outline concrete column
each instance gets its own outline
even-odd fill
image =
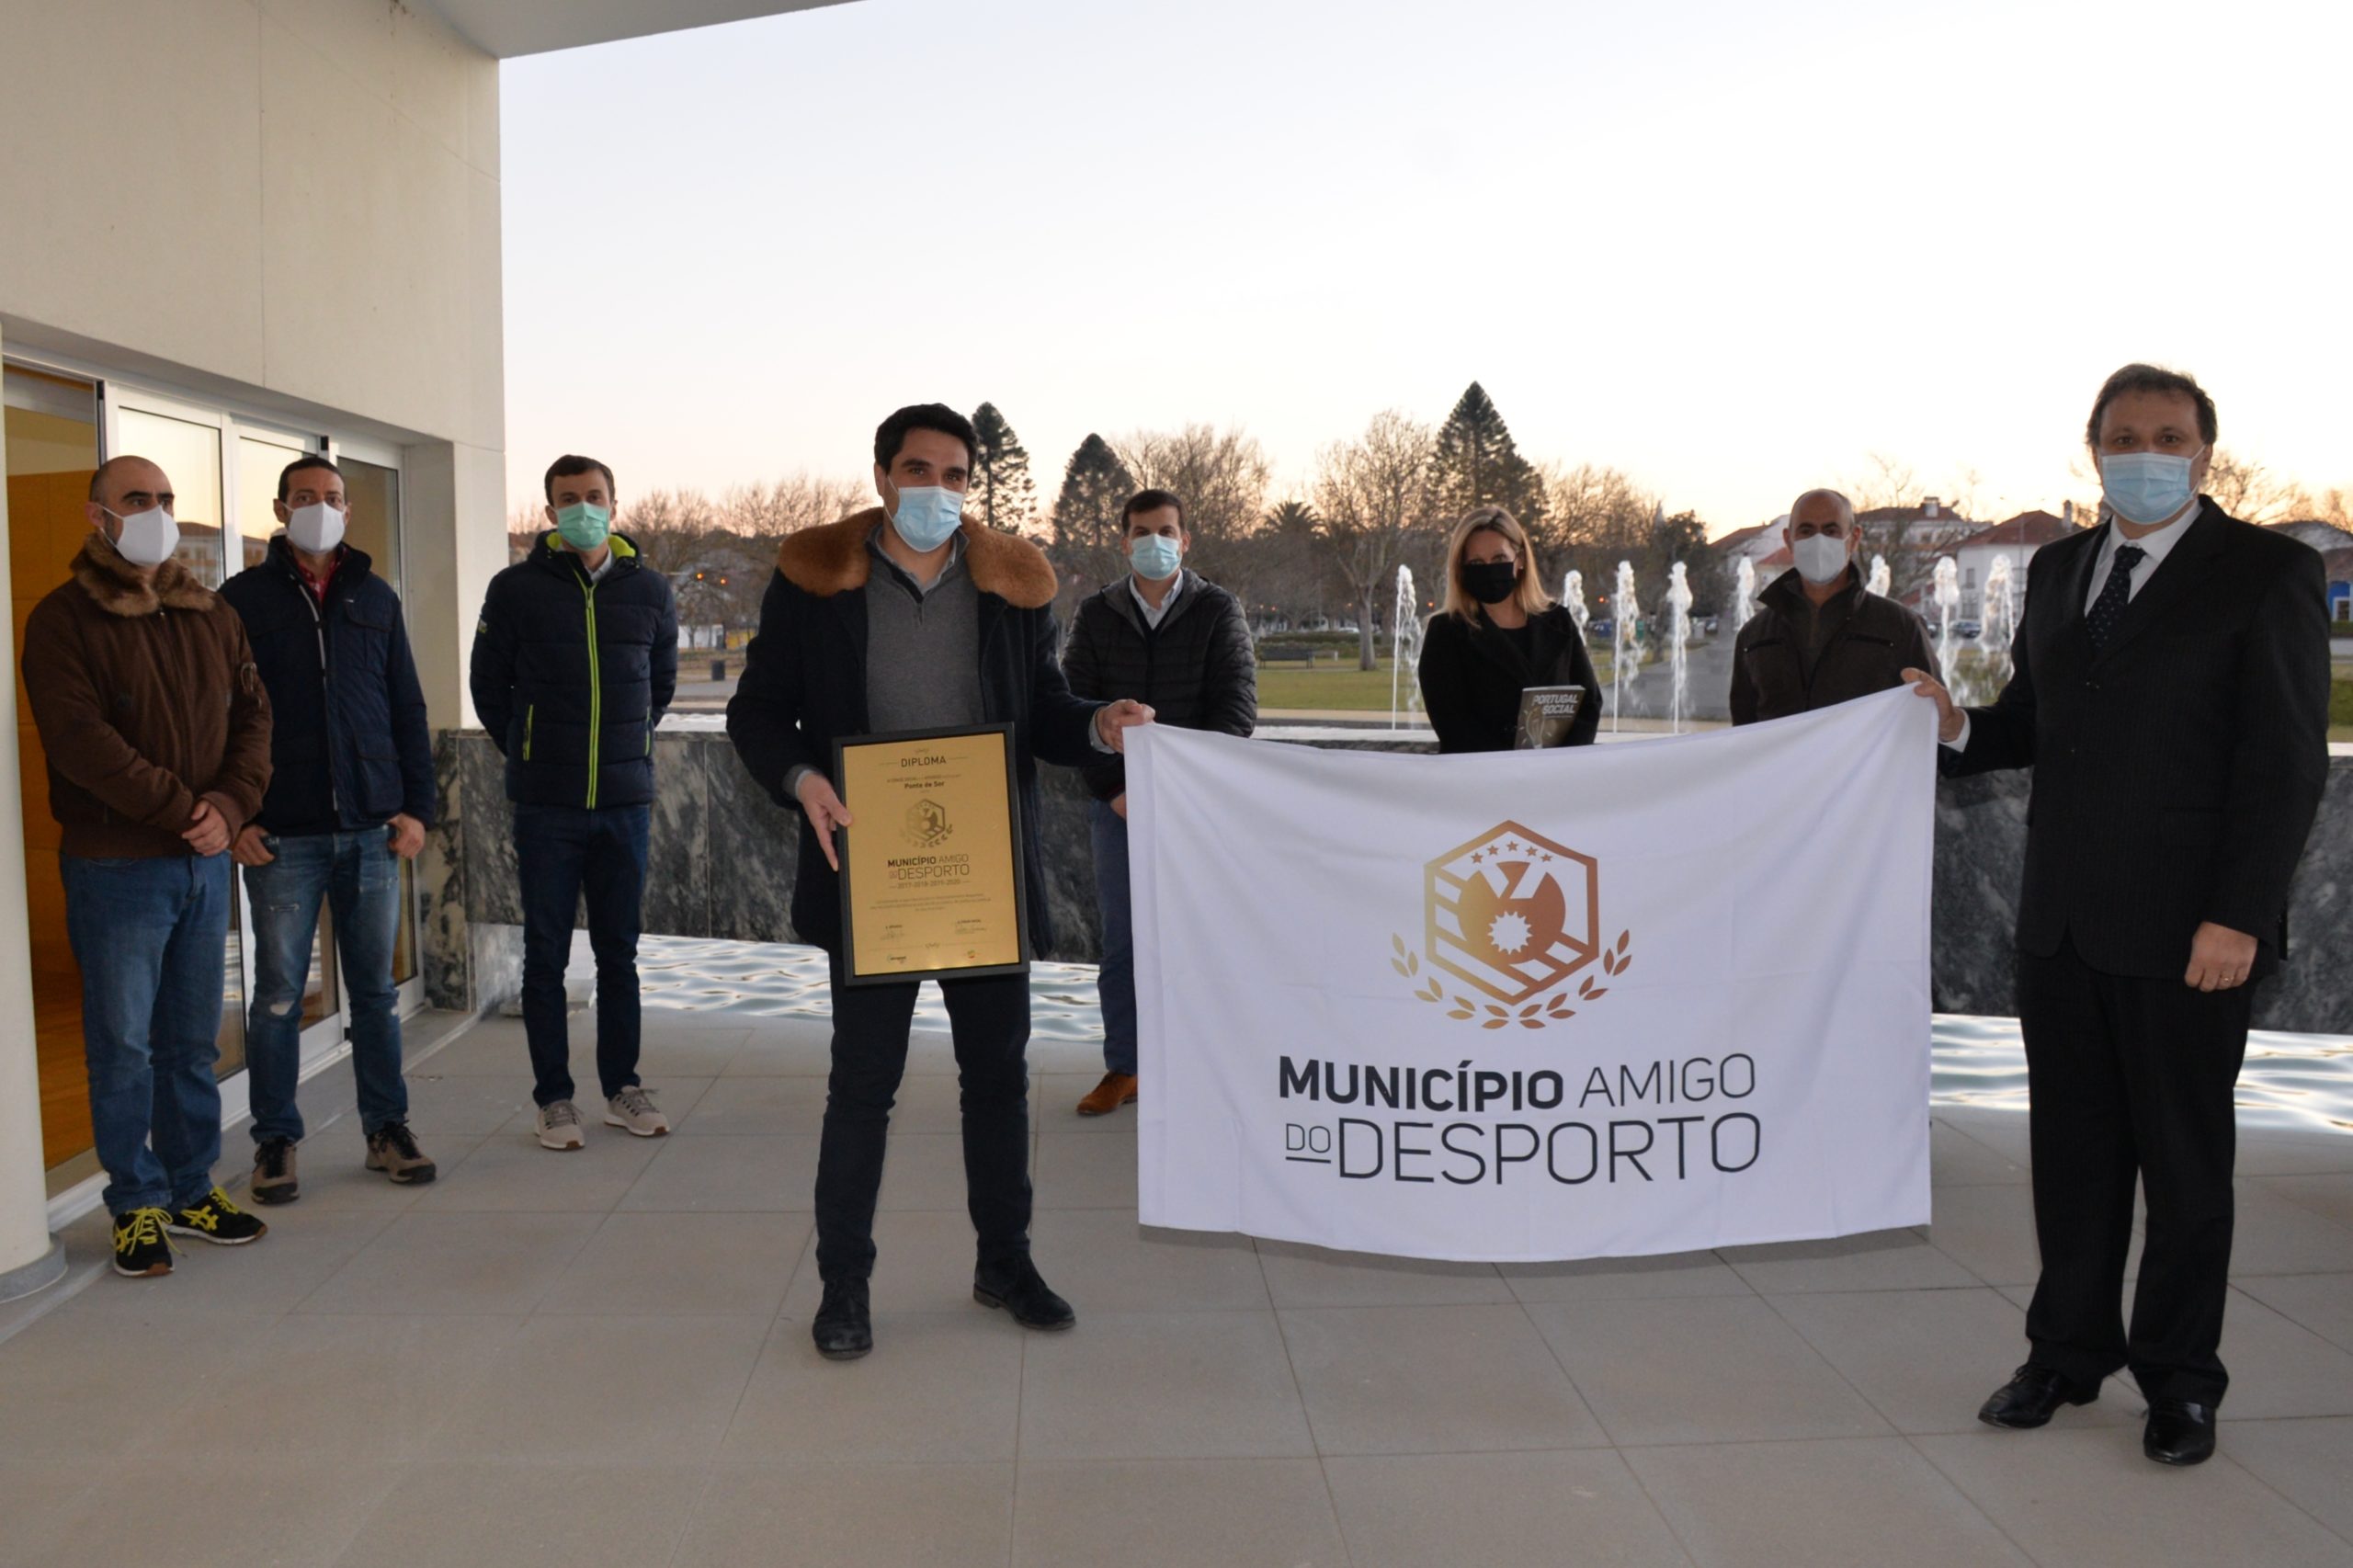
[[[0,643],[0,1302],[52,1284],[64,1271],[64,1254],[48,1232],[29,948],[19,760],[17,740],[17,650],[13,636]],[[7,602],[10,591],[6,490],[0,483],[0,602]],[[0,455],[0,480],[5,480],[5,455]]]
[[[459,442],[428,442],[409,447],[404,453],[404,551],[409,594],[405,610],[432,725],[438,730],[464,728],[476,722],[466,687],[467,663],[474,630],[490,578],[506,565],[504,452]]]

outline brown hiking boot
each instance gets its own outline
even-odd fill
[[[1077,1114],[1084,1116],[1099,1116],[1110,1113],[1122,1106],[1135,1103],[1138,1097],[1138,1081],[1135,1075],[1107,1073],[1097,1085],[1077,1103]]]
[[[384,1172],[392,1183],[402,1185],[431,1183],[437,1176],[437,1167],[431,1160],[423,1155],[412,1133],[404,1122],[389,1123],[368,1136],[367,1169]]]

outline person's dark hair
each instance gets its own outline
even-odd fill
[[[1147,488],[1135,493],[1124,505],[1120,520],[1123,534],[1132,517],[1140,513],[1173,507],[1178,514],[1180,529],[1186,527],[1185,509],[1181,499],[1172,492],[1159,488]]]
[[[553,483],[558,478],[580,476],[593,471],[601,472],[609,495],[617,493],[617,486],[611,469],[598,460],[577,454],[567,454],[556,460],[546,472],[543,483],[546,500],[551,504],[553,497]]]
[[[874,446],[875,462],[887,472],[899,455],[907,434],[914,430],[927,430],[955,437],[966,446],[968,465],[978,456],[978,436],[970,419],[945,404],[932,403],[905,406],[890,415],[877,428]]]
[[[2186,374],[2141,362],[2124,366],[2109,377],[2097,396],[2086,425],[2086,443],[2097,451],[2104,411],[2117,397],[2129,392],[2152,392],[2188,396],[2196,407],[2201,441],[2211,449],[2217,439],[2218,423],[2215,403],[2193,378]]]
[[[298,472],[313,469],[333,472],[340,480],[346,478],[338,466],[325,456],[318,454],[310,454],[301,457],[285,466],[281,471],[278,484],[277,500],[282,503],[288,499],[291,477]]]

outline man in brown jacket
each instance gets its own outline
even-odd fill
[[[212,1184],[211,1168],[220,1154],[221,1110],[215,1074],[232,885],[228,845],[258,809],[270,774],[270,713],[238,615],[172,558],[178,536],[169,480],[153,462],[124,455],[103,464],[89,485],[91,535],[71,566],[72,579],[42,598],[27,621],[21,667],[46,757],[51,812],[60,823],[68,932],[84,980],[84,1028],[96,1151],[108,1175],[117,1272],[134,1277],[171,1272],[169,1232],[231,1245],[257,1240],[267,1229]]]
[[[1925,625],[1912,609],[1867,589],[1856,562],[1859,531],[1851,504],[1836,490],[1811,489],[1794,502],[1784,531],[1795,563],[1759,593],[1756,613],[1738,631],[1733,657],[1729,711],[1735,725],[1810,711],[1904,685],[1902,671],[1911,666],[1934,673],[1938,669]]]

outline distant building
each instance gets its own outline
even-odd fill
[[[1963,538],[1948,550],[1958,568],[1961,599],[1957,613],[1961,620],[1984,620],[1984,591],[1995,558],[2007,555],[2018,601],[2022,601],[2027,564],[2041,546],[2060,540],[2075,530],[2069,518],[2038,509],[2021,513]]]
[[[2325,555],[2337,551],[2353,549],[2353,531],[2336,524],[2318,519],[2267,525],[2273,529],[2306,544]]]
[[[2326,585],[2327,602],[2332,629],[2340,635],[2353,635],[2353,545],[2325,551],[2323,555],[2324,575]]]

